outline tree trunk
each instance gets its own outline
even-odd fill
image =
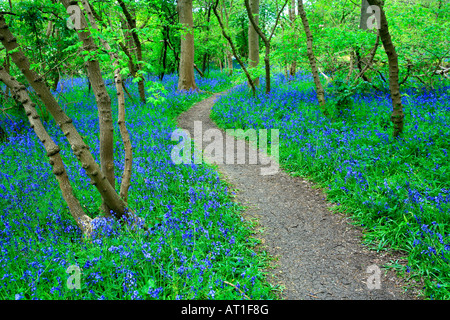
[[[163,49],[164,56],[163,57],[163,70],[160,76],[160,81],[162,81],[165,73],[167,69],[167,57],[168,47],[170,46],[169,41],[169,28],[166,26],[164,26],[162,32],[164,44]]]
[[[289,7],[289,16],[291,29],[295,29],[295,21],[296,17],[295,8],[295,0],[290,0]],[[294,58],[289,67],[289,74],[291,77],[295,76],[296,70],[296,62],[295,58]]]
[[[0,143],[5,142],[7,142],[8,141],[8,137],[6,132],[1,126],[0,124]],[[3,69],[3,67],[0,67],[1,68]]]
[[[74,191],[71,185],[62,159],[60,155],[60,149],[55,143],[47,132],[40,119],[35,107],[27,93],[25,86],[20,83],[13,77],[2,67],[0,67],[0,79],[12,92],[14,97],[24,108],[31,127],[43,145],[46,151],[55,176],[58,182],[63,197],[69,208],[70,213],[85,236],[89,237],[92,231],[91,218],[84,213],[83,209],[78,200],[74,195]]]
[[[143,61],[142,52],[142,46],[138,35],[136,31],[136,20],[130,13],[127,8],[125,4],[122,0],[118,0],[118,2],[123,11],[127,21],[128,25],[131,30],[130,30],[134,44],[135,44],[137,61],[136,64],[136,72],[139,79],[138,84],[138,90],[141,102],[145,103],[146,101],[145,93],[144,78],[143,74],[139,71],[142,71],[142,65]]]
[[[251,22],[249,16],[248,35],[248,65],[250,70],[257,67],[259,63],[259,36],[256,30]],[[257,26],[259,23],[259,0],[250,0],[249,3],[250,11],[253,16],[254,21]],[[259,86],[260,82],[259,77],[253,79],[254,86]]]
[[[257,33],[262,39],[264,43],[265,47],[265,55],[264,59],[265,67],[266,89],[266,94],[270,93],[271,88],[270,73],[270,42],[275,30],[282,12],[288,1],[286,1],[279,12],[278,12],[276,20],[271,33],[269,37],[266,37],[262,31],[259,27],[255,18],[251,12],[251,8],[248,0],[244,0],[244,2],[250,22],[254,29]]]
[[[134,79],[136,77],[136,73],[134,64],[135,54],[135,47],[133,41],[132,36],[130,32],[130,28],[126,20],[124,20],[121,16],[121,19],[120,19],[123,32],[124,36],[124,43],[120,42],[119,41],[119,45],[124,53],[127,55],[128,59],[128,66],[130,73]]]
[[[195,80],[194,67],[194,36],[192,6],[192,0],[179,0],[177,6],[180,23],[182,24],[185,34],[181,36],[181,48],[179,72],[178,90],[198,90]]]
[[[130,184],[132,169],[132,147],[129,133],[126,126],[125,115],[125,100],[122,77],[120,73],[120,65],[118,53],[112,51],[110,45],[104,39],[100,38],[100,41],[107,52],[109,52],[110,59],[114,67],[114,78],[118,101],[118,124],[125,152],[125,160],[120,189],[120,197],[126,202],[128,202],[128,192]],[[82,3],[87,15],[92,28],[98,30],[98,27],[91,10],[91,7],[88,0],[82,0]]]
[[[381,2],[377,0],[367,0],[371,6],[378,6],[380,9],[380,21],[376,21],[379,28],[379,34],[388,59],[389,67],[389,85],[393,108],[391,115],[391,120],[393,124],[393,137],[397,137],[400,136],[403,130],[404,122],[404,118],[403,107],[401,99],[399,80],[399,72],[398,57],[389,32],[387,19],[384,11]]]
[[[316,88],[316,93],[319,104],[325,116],[329,115],[328,114],[326,107],[325,95],[323,87],[320,81],[319,75],[315,59],[315,56],[313,52],[313,39],[309,25],[308,19],[307,19],[303,4],[303,0],[298,0],[298,14],[300,15],[305,32],[307,40],[307,54],[309,61],[314,81]]]
[[[202,66],[201,70],[203,74],[206,72],[206,69],[209,58],[209,54],[207,53],[206,53],[203,55]]]
[[[231,48],[234,56],[244,72],[250,85],[252,92],[253,96],[257,95],[256,94],[256,89],[252,79],[248,71],[243,62],[237,54],[237,52],[232,40],[228,34],[226,33],[225,28],[217,10],[217,7],[219,0],[216,0],[215,5],[214,3],[213,10],[215,15],[219,23],[219,25],[222,31],[223,36],[224,36]],[[221,61],[219,58],[219,62],[221,63]]]
[[[232,57],[233,57],[231,52],[227,50],[227,55],[228,65],[228,69],[229,75],[232,75],[233,71],[233,62]]]
[[[206,19],[207,24],[206,28],[207,36],[205,40],[205,43],[209,41],[210,25],[210,20],[211,14],[212,4],[208,4],[207,18]],[[203,56],[202,69],[201,69],[203,74],[204,74],[206,70],[206,65],[208,61],[209,63],[209,54],[207,49],[207,53],[206,51]]]
[[[160,59],[162,63],[162,70],[159,76],[159,80],[162,81],[165,73],[166,68],[167,52],[167,41],[164,37],[163,41],[163,45],[161,55],[161,59]],[[164,35],[164,32],[163,33]]]
[[[203,72],[199,69],[197,65],[194,63],[194,67],[195,69],[203,79],[204,75]]]
[[[6,55],[3,66],[8,74],[9,72],[10,74],[10,56],[7,52]],[[6,100],[10,97],[9,96],[10,89],[7,85],[5,92],[5,96]]]
[[[358,75],[355,78],[353,85],[354,86],[356,85],[357,81],[361,76],[364,81],[371,83],[370,79],[369,79],[365,76],[365,72],[372,66],[374,57],[375,57],[376,52],[379,45],[380,35],[379,37],[379,32],[377,32],[377,36],[375,44],[371,51],[368,59],[364,68],[362,66],[362,61],[361,57],[359,53],[359,49],[357,46],[355,49],[355,56],[358,69],[360,71]]]
[[[100,143],[100,156],[101,168],[112,187],[115,188],[114,151],[114,131],[112,115],[111,100],[106,88],[101,72],[99,61],[96,59],[90,59],[86,62],[88,75],[96,100],[98,110],[100,135],[99,139]],[[90,52],[98,51],[98,48],[87,26],[86,20],[83,14],[80,14],[81,30],[77,31],[78,37],[83,45],[83,49]],[[61,0],[66,9],[71,5],[78,5],[77,1],[65,0]],[[108,217],[110,215],[110,209],[104,202],[103,209]],[[81,13],[81,8],[79,12]]]

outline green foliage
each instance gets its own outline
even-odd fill
[[[353,104],[353,98],[352,100],[353,92],[354,88],[353,88],[344,81],[340,79],[336,79],[331,86],[330,94],[332,98],[329,103],[329,107],[334,111],[335,115],[339,117],[344,116],[344,112],[345,113],[349,112]]]
[[[353,108],[354,102],[353,95],[363,93],[367,87],[366,83],[360,82],[355,85],[350,84],[346,81],[338,78],[333,81],[327,89],[329,96],[327,100],[327,108],[329,112],[333,118],[347,118],[353,114]]]

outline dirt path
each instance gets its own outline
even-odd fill
[[[226,180],[237,189],[236,199],[248,208],[245,213],[248,217],[256,217],[263,232],[259,237],[263,240],[265,250],[278,258],[275,269],[268,270],[274,277],[268,280],[275,284],[282,284],[285,288],[282,295],[283,299],[297,300],[308,299],[352,299],[365,300],[384,299],[415,299],[415,296],[403,294],[402,281],[395,276],[394,272],[383,269],[383,265],[395,258],[370,251],[361,244],[361,231],[349,224],[345,217],[339,214],[332,214],[329,210],[330,204],[324,200],[325,196],[317,189],[311,188],[312,184],[299,177],[292,177],[280,170],[276,175],[260,175],[261,164],[219,164],[218,169]],[[198,103],[178,118],[178,127],[189,131],[194,136],[194,121],[201,121],[203,133],[209,129],[219,129],[210,118],[210,110],[218,94]],[[367,268],[373,264],[381,268],[380,289],[369,289],[367,283],[370,276],[376,276],[376,273],[367,273]],[[206,142],[203,147],[210,143]]]

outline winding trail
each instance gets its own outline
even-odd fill
[[[350,224],[348,219],[339,214],[333,214],[328,210],[332,205],[325,200],[325,195],[318,189],[314,189],[311,183],[299,177],[291,177],[281,169],[274,175],[260,175],[262,164],[218,164],[218,170],[226,181],[236,188],[236,200],[246,207],[245,214],[246,218],[256,218],[262,232],[257,236],[262,240],[264,250],[278,258],[273,269],[267,270],[270,283],[283,285],[284,289],[280,298],[291,300],[320,299],[383,300],[402,299],[418,299],[411,293],[405,293],[403,280],[398,278],[393,271],[382,268],[388,261],[400,258],[384,253],[378,253],[369,250],[361,244],[362,234],[361,230]],[[194,121],[201,121],[203,133],[209,129],[219,129],[210,118],[210,112],[215,100],[221,94],[216,94],[195,105],[177,118],[178,127],[189,130],[192,137],[194,132]],[[381,270],[380,289],[369,289],[367,283],[371,274],[367,272],[367,267],[377,265]],[[203,147],[210,143],[206,142]]]

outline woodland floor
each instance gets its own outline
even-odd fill
[[[410,287],[406,294],[404,288],[408,285],[403,278],[398,277],[393,269],[383,267],[391,261],[405,261],[400,253],[392,252],[378,252],[368,249],[362,242],[363,233],[361,229],[351,224],[349,218],[339,213],[333,213],[329,210],[333,205],[326,201],[326,195],[312,183],[300,177],[292,177],[281,169],[274,175],[260,175],[260,169],[262,165],[258,164],[220,164],[216,167],[223,179],[236,189],[236,201],[246,207],[244,214],[245,218],[258,220],[256,234],[261,241],[261,248],[276,258],[272,269],[267,270],[270,282],[275,285],[280,285],[285,288],[280,295],[280,299],[297,300],[313,299],[388,300],[398,299],[403,300],[418,299],[416,293]],[[177,121],[179,128],[187,129],[193,138],[194,121],[201,121],[203,131],[214,128],[219,129],[210,118],[210,112],[218,93],[198,103],[180,116]],[[376,264],[381,270],[381,289],[369,289],[367,285],[368,276],[367,267]]]

